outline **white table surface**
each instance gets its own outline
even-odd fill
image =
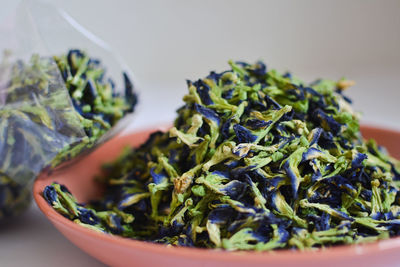
[[[103,264],[89,256],[76,247],[61,235],[51,224],[33,203],[26,213],[9,222],[0,224],[0,266],[55,266],[59,267],[68,266],[103,266]],[[358,85],[354,90],[348,93],[357,100],[355,103],[356,109],[364,111],[366,122],[400,130],[398,116],[400,109],[396,102],[400,99],[398,85],[400,81],[397,73],[380,77],[366,75],[357,77]],[[151,84],[143,85],[140,95],[142,104],[137,111],[137,115],[133,119],[126,132],[167,122],[171,122],[175,115],[175,109],[180,106],[182,97],[186,90],[184,82],[175,86],[163,86]],[[384,93],[389,96],[384,99],[376,96],[375,88],[383,88],[380,92],[386,88],[393,88]]]

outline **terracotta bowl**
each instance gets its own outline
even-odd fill
[[[177,247],[170,247],[99,233],[85,228],[76,224],[57,213],[44,199],[41,194],[45,187],[55,181],[66,185],[80,202],[87,202],[101,195],[102,190],[93,180],[94,175],[99,174],[101,164],[117,157],[123,147],[127,145],[137,146],[143,142],[149,134],[157,128],[153,129],[130,134],[130,135],[112,139],[88,156],[66,170],[48,175],[43,174],[35,183],[33,190],[35,201],[41,210],[61,233],[74,244],[95,258],[110,266],[183,266],[187,267],[204,266],[236,266],[240,267],[259,266],[325,266],[398,266],[400,262],[400,237],[368,244],[340,246],[322,250],[301,252],[285,250],[272,252],[233,252]],[[366,138],[375,138],[379,144],[386,146],[393,156],[400,158],[400,132],[365,126],[361,129]]]

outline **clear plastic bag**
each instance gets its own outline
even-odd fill
[[[113,52],[107,44],[84,28],[65,12],[49,4],[34,0],[22,1],[15,12],[0,25],[0,49],[3,53],[0,59],[0,218],[9,216],[22,210],[28,203],[31,183],[44,168],[53,168],[85,153],[121,131],[132,113],[137,101],[135,92],[131,79],[132,75],[124,63]]]

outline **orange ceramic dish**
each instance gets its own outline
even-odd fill
[[[400,262],[400,237],[367,244],[340,246],[312,251],[293,251],[285,250],[269,252],[232,252],[180,247],[173,247],[130,239],[97,232],[81,226],[65,218],[54,210],[44,199],[41,195],[45,187],[55,181],[67,186],[79,202],[87,202],[102,195],[102,188],[94,181],[93,177],[100,172],[101,165],[116,158],[124,146],[129,145],[137,146],[142,143],[154,129],[135,133],[126,136],[114,138],[102,146],[94,152],[74,165],[50,175],[44,174],[35,182],[33,190],[36,202],[41,210],[61,233],[77,246],[92,256],[110,266],[169,266],[174,267],[183,266],[187,267],[204,266],[239,266],[243,267],[258,266],[325,266],[398,266]],[[385,146],[394,157],[400,158],[400,132],[370,127],[361,127],[365,138],[375,138],[379,144]]]

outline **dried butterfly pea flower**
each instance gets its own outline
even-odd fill
[[[345,80],[338,81],[320,80],[308,85],[290,74],[282,75],[274,70],[268,70],[261,61],[253,65],[244,62],[230,63],[231,69],[221,73],[212,72],[205,78],[194,82],[188,81],[188,94],[184,97],[185,105],[178,110],[174,126],[167,133],[156,132],[139,148],[129,150],[113,163],[107,164],[102,180],[107,189],[103,200],[84,206],[93,211],[93,215],[119,211],[135,217],[129,222],[119,221],[120,235],[137,239],[172,245],[237,250],[310,249],[335,245],[368,242],[399,235],[400,216],[399,185],[399,161],[392,158],[373,141],[364,140],[359,131],[358,114],[353,112],[343,91],[353,83]],[[94,227],[107,233],[116,233],[105,220],[100,220]],[[70,211],[67,215],[82,224],[92,226]],[[59,185],[55,184],[47,187],[44,193],[49,192]],[[57,209],[57,204],[48,202]]]
[[[124,94],[118,94],[113,82],[105,77],[105,68],[101,65],[99,60],[91,59],[85,52],[78,50],[70,50],[67,55],[53,58],[40,57],[34,54],[29,62],[18,61],[14,64],[7,63],[7,56],[0,69],[1,86],[0,92],[0,163],[1,189],[0,198],[4,199],[0,206],[0,217],[11,215],[13,210],[17,213],[18,209],[13,206],[26,206],[29,202],[29,189],[30,183],[42,169],[48,165],[53,167],[78,155],[84,150],[88,149],[120,119],[126,114],[133,111],[137,101],[133,86],[128,76],[124,73],[125,90]],[[24,199],[25,205],[18,204]]]

